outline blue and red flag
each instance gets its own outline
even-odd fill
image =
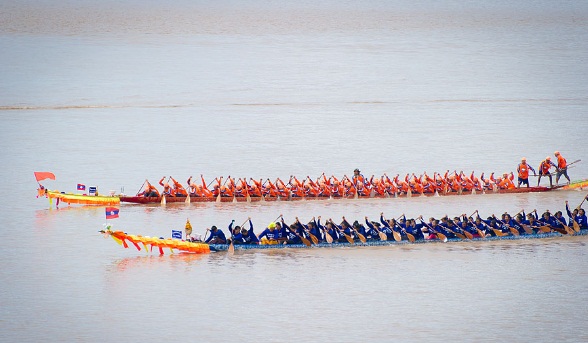
[[[79,184],[78,182],[77,186],[77,190],[78,190],[82,191],[86,189],[86,186],[83,184]]]
[[[119,208],[113,207],[106,207],[106,219],[111,219],[118,218],[119,216]]]

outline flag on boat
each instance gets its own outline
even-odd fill
[[[79,184],[78,182],[77,186],[77,190],[78,190],[82,191],[86,189],[86,186],[83,184]]]
[[[39,181],[47,179],[55,180],[55,176],[53,173],[49,172],[34,172],[35,177],[37,181]]]
[[[113,207],[106,207],[106,219],[111,219],[118,218],[119,216],[119,208]]]
[[[178,230],[172,230],[172,238],[181,239],[182,239],[182,231]]]

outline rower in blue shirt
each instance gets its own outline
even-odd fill
[[[334,242],[338,241],[340,237],[339,233],[336,228],[335,224],[333,223],[331,219],[328,219],[323,229],[325,233],[325,238],[326,240],[326,235],[328,235],[332,238],[333,242]]]
[[[233,237],[234,241],[234,244],[258,244],[259,240],[255,234],[253,230],[253,227],[250,216],[248,219],[250,228],[249,229],[249,230],[244,227],[245,226],[241,227],[237,226],[234,228],[239,230],[239,232]]]
[[[261,244],[268,245],[278,244],[279,235],[279,231],[277,229],[277,224],[279,224],[280,223],[271,222],[265,230],[263,231],[257,236]],[[281,225],[280,228],[281,230]]]
[[[366,232],[365,236],[368,241],[379,241],[381,240],[379,236],[379,228],[380,224],[376,222],[371,222],[369,221],[367,216],[366,215],[365,220],[368,229]],[[378,230],[375,229],[378,228]]]
[[[225,244],[227,243],[225,234],[224,234],[222,230],[218,229],[217,227],[213,225],[210,229],[211,234],[210,235],[206,240],[205,242],[209,244]]]

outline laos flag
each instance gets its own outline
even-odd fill
[[[77,186],[77,190],[82,190],[82,191],[86,189],[86,186],[83,184],[79,184],[78,182]]]
[[[111,219],[118,218],[119,216],[119,209],[114,207],[106,207],[106,219]]]

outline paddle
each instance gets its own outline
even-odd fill
[[[343,230],[339,229],[339,227],[331,220],[333,219],[329,219],[329,220],[335,229],[344,235],[344,236],[349,243],[353,245],[354,243],[354,238],[344,232]]]
[[[436,235],[438,239],[444,242],[447,242],[447,237],[443,234],[442,233],[437,231],[434,229],[423,220],[422,216],[420,216],[416,219],[419,219],[432,233]]]
[[[292,229],[288,226],[286,226],[288,231],[292,232],[294,234],[299,237],[304,244],[308,247],[312,246],[311,245],[310,241],[306,238],[296,232],[297,231]],[[298,223],[298,218],[297,221]]]
[[[234,239],[233,230],[231,230],[231,241],[228,248],[228,252],[230,253],[234,253]],[[242,228],[250,219],[250,217],[249,217],[238,227]]]
[[[574,234],[575,232],[564,222],[555,216],[553,216],[554,218],[560,222],[563,226],[567,234]]]
[[[377,226],[375,224],[374,227],[378,233],[380,240],[385,241],[387,241],[388,237],[386,234],[379,230]],[[382,211],[381,216],[383,219],[383,213]],[[367,217],[366,218],[367,220]]]
[[[517,229],[512,227],[504,222],[498,219],[493,215],[493,218],[498,222],[504,226],[506,226],[513,235],[517,236],[521,235],[520,234]]]
[[[586,199],[588,199],[588,194],[576,208],[577,209],[579,210]]]
[[[304,225],[299,221],[298,217],[296,217],[296,223],[298,223],[309,236],[314,244],[318,244],[319,241],[317,237],[311,233],[310,232],[309,230],[306,230]],[[313,219],[314,221],[314,216]]]
[[[396,223],[395,225],[398,226],[407,237],[410,242],[414,242],[415,240],[415,236],[410,233],[408,233],[405,229],[401,227]]]
[[[473,215],[472,213],[472,216],[468,217],[467,218],[469,222],[470,222],[477,232],[481,239],[486,237],[484,233],[479,229],[475,223],[476,222],[473,222],[471,218]],[[475,213],[478,211],[476,210],[474,213]]]
[[[217,199],[216,197],[216,202],[221,202],[221,195],[222,193],[221,188],[226,185],[226,183],[230,178],[230,174],[228,177],[222,185],[221,187],[221,185],[222,175],[220,180],[218,180],[218,186],[219,184]]]
[[[464,228],[459,227],[458,228],[462,233],[462,234],[466,236],[467,239],[473,239],[473,237],[474,239],[473,234],[472,234],[466,230],[462,229]],[[461,215],[464,217],[466,217],[466,214]]]
[[[146,179],[144,183],[143,183],[141,187],[137,193],[136,196],[138,196],[141,191],[147,182],[148,182],[147,179]],[[40,183],[39,184],[40,186]]]
[[[326,242],[330,244],[333,243],[333,239],[331,235],[330,235],[326,229],[327,228],[323,228],[323,231],[325,235],[325,238]]]
[[[364,235],[359,232],[355,227],[351,225],[350,227],[355,231],[358,237],[362,243],[366,243],[367,240]],[[345,217],[343,217],[343,220],[345,220]]]

